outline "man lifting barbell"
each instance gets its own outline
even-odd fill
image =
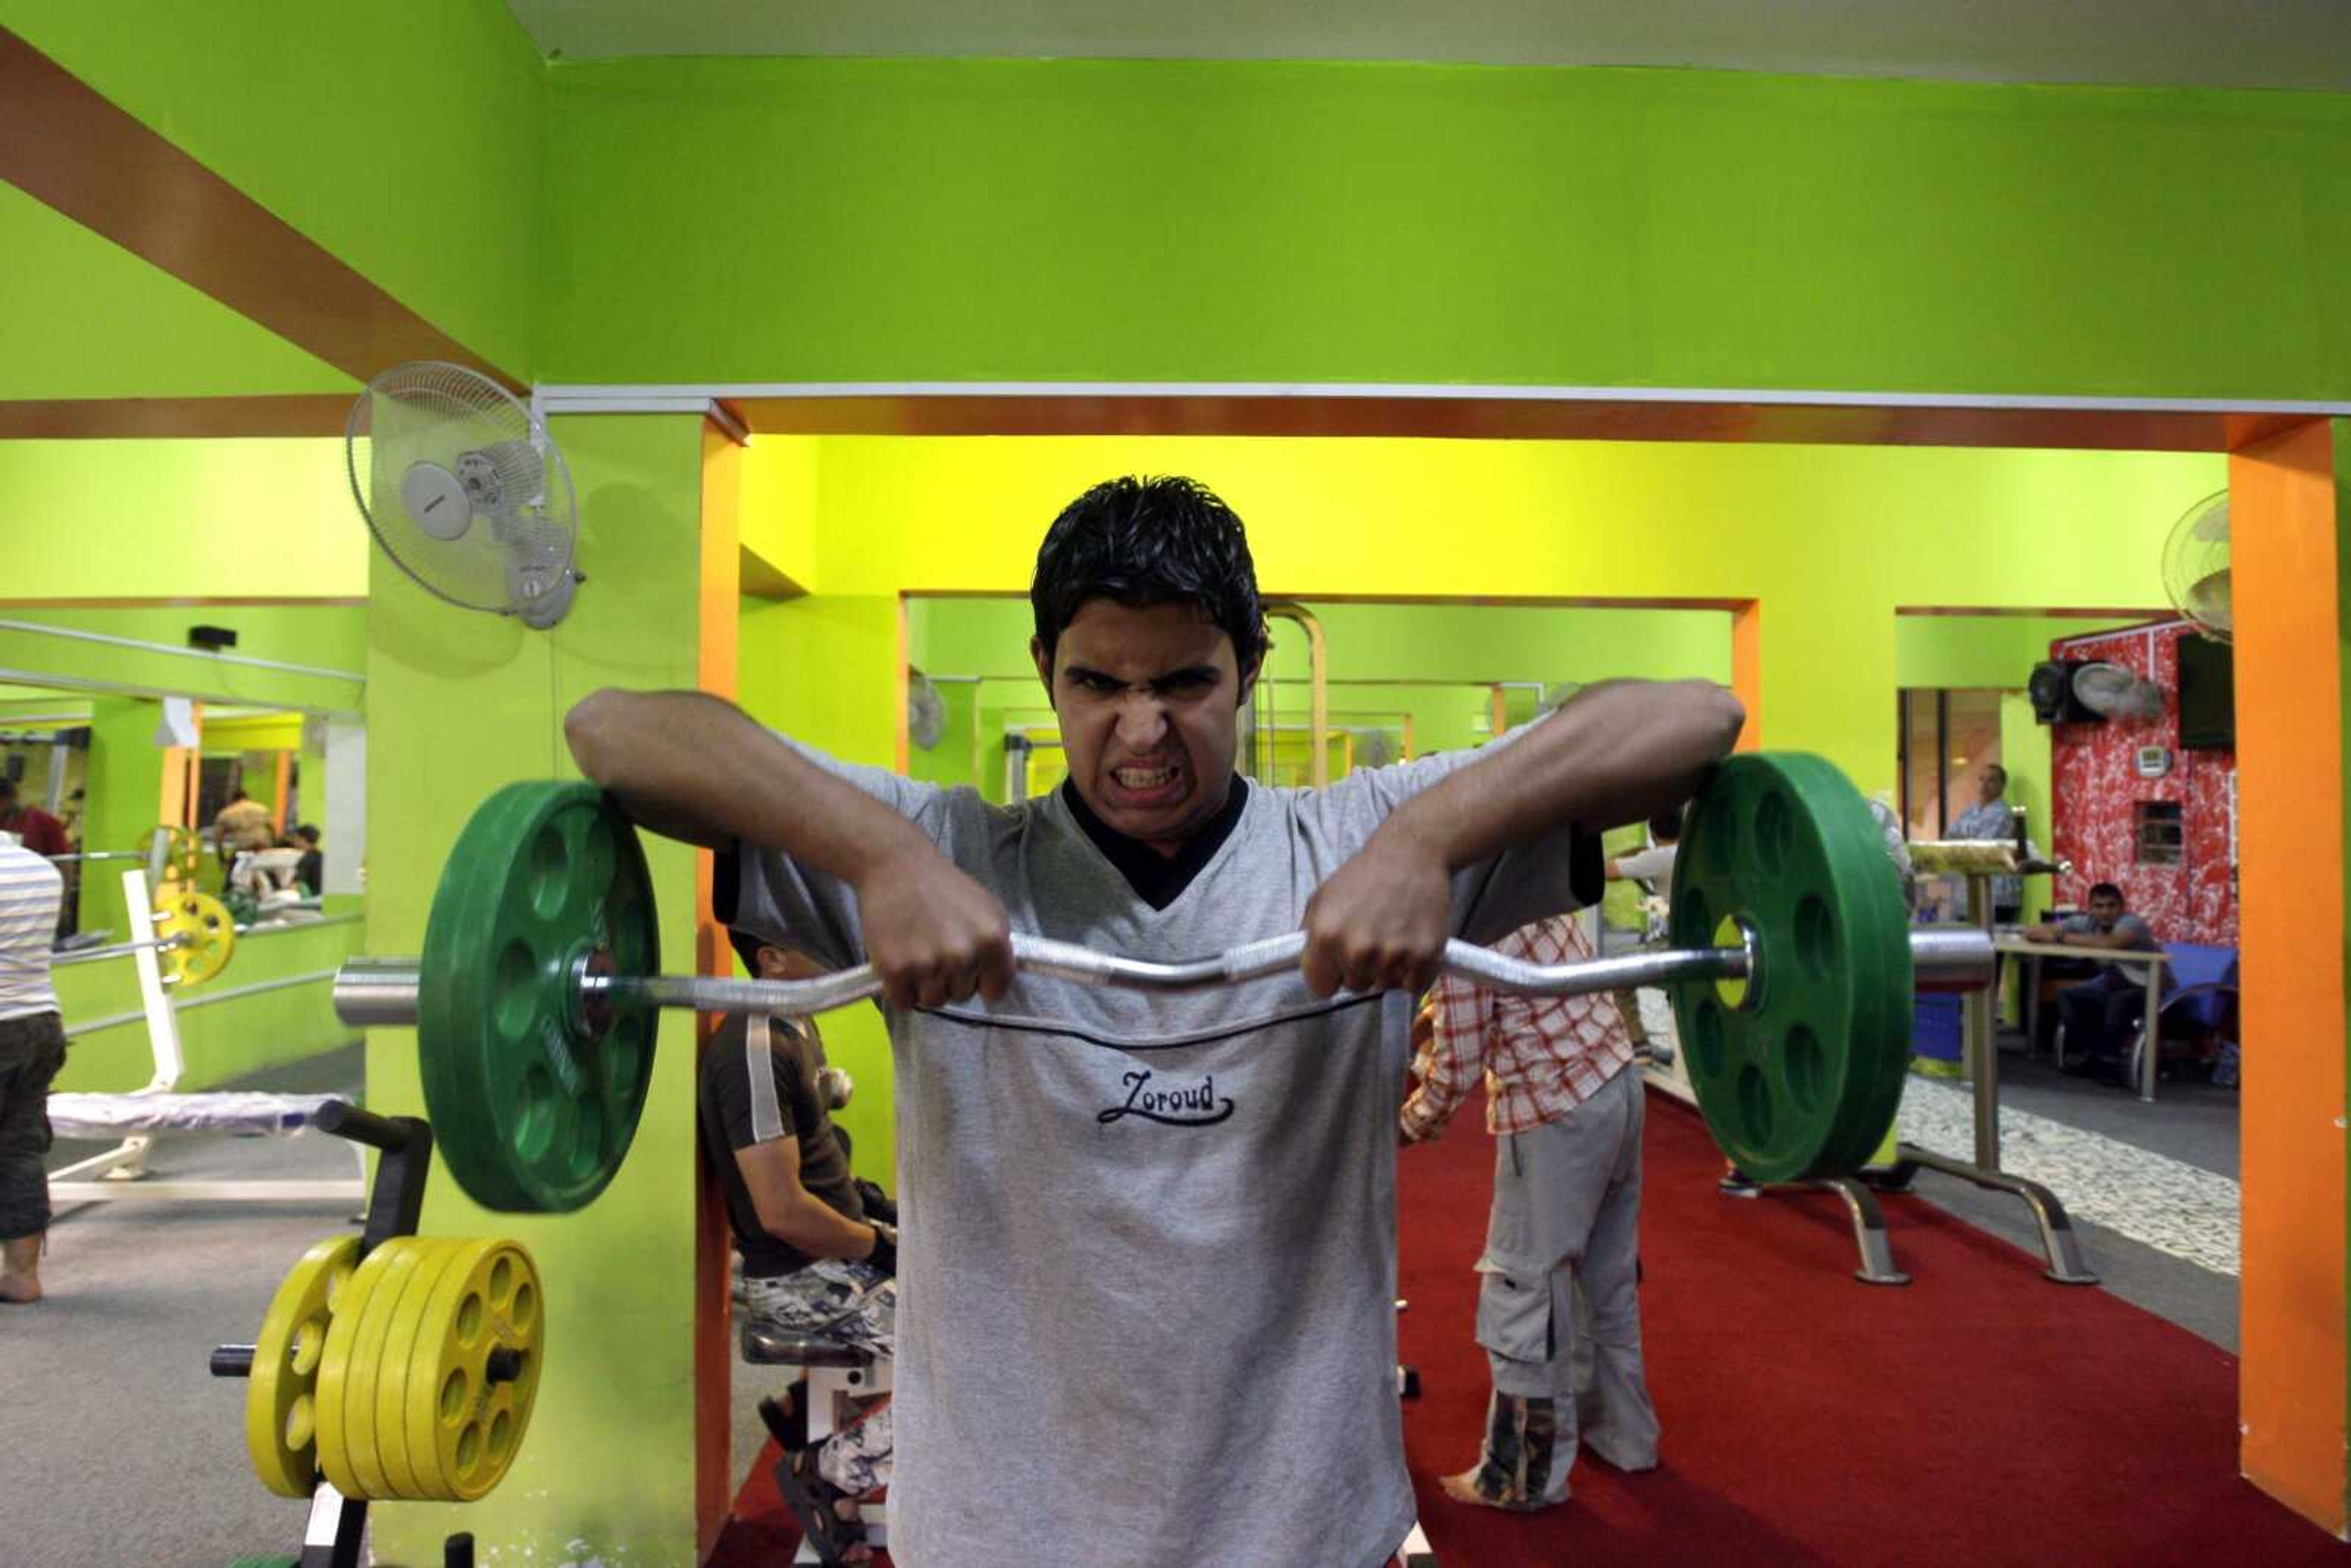
[[[1090,490],[1055,520],[1037,559],[1031,655],[1061,722],[1071,779],[1057,793],[1008,808],[821,757],[696,694],[597,693],[569,716],[574,756],[641,822],[728,855],[737,888],[730,920],[842,967],[871,960],[885,990],[899,1099],[901,1200],[906,1213],[893,1555],[913,1567],[1057,1556],[1129,1565],[1307,1559],[1353,1568],[1386,1562],[1414,1519],[1390,1373],[1394,1358],[1394,1135],[1411,994],[1431,980],[1448,935],[1483,942],[1599,894],[1597,831],[1678,804],[1729,750],[1744,717],[1738,701],[1710,683],[1603,684],[1493,747],[1358,772],[1323,791],[1255,789],[1233,774],[1238,720],[1267,643],[1240,522],[1196,483],[1120,479]],[[1013,970],[1012,930],[1141,957],[1179,958],[1304,928],[1298,977],[1239,990],[1145,995]]]

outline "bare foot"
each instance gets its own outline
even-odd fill
[[[28,1304],[39,1301],[44,1293],[37,1279],[26,1280],[16,1276],[0,1275],[0,1301],[14,1304]]]
[[[1477,1484],[1479,1471],[1473,1470],[1462,1474],[1439,1478],[1439,1485],[1447,1497],[1458,1502],[1511,1512],[1535,1512],[1541,1505],[1533,1505],[1521,1501],[1494,1499],[1485,1494]]]

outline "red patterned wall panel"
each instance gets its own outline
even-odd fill
[[[2123,888],[2129,907],[2147,919],[2159,940],[2235,946],[2238,936],[2232,820],[2234,751],[2179,749],[2178,643],[2192,629],[2174,622],[2052,643],[2051,657],[2110,661],[2154,681],[2164,689],[2165,715],[2159,723],[2119,721],[2055,726],[2053,731],[2053,838],[2056,855],[2071,860],[2076,871],[2055,881],[2058,902],[2079,907],[2093,883],[2110,880]],[[2179,801],[2185,831],[2184,862],[2177,866],[2137,864],[2136,805],[2142,801]],[[2171,752],[2171,771],[2160,778],[2141,778],[2136,765],[2140,749],[2159,745]]]

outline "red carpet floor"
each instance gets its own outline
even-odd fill
[[[1512,1516],[1451,1504],[1434,1482],[1473,1460],[1486,1392],[1483,1359],[1469,1338],[1492,1154],[1474,1105],[1440,1143],[1403,1155],[1402,1354],[1421,1370],[1424,1396],[1406,1407],[1406,1444],[1426,1528],[1444,1568],[1582,1568],[1603,1563],[1760,1568],[1782,1564],[2345,1564],[2351,1552],[2238,1479],[2233,1356],[2102,1291],[2048,1283],[2032,1258],[1916,1199],[1892,1198],[1886,1210],[1909,1287],[1882,1290],[1854,1281],[1851,1234],[1834,1198],[1726,1200],[1712,1189],[1720,1162],[1695,1115],[1653,1097],[1646,1171],[1644,1313],[1651,1385],[1664,1430],[1659,1470],[1623,1477],[1587,1457],[1575,1467],[1572,1504],[1541,1516]],[[753,1465],[713,1564],[738,1568],[785,1563],[797,1534],[771,1484],[772,1445]],[[1037,1563],[1064,1561],[1040,1542]]]

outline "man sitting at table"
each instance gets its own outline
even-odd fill
[[[2117,1070],[2137,1030],[2146,999],[2147,966],[2101,962],[2090,977],[2059,992],[2066,1053],[2086,1073]],[[2071,947],[2104,950],[2154,950],[2159,946],[2146,921],[2126,912],[2122,890],[2112,883],[2098,883],[2090,891],[2087,913],[2026,928],[2027,938]]]

